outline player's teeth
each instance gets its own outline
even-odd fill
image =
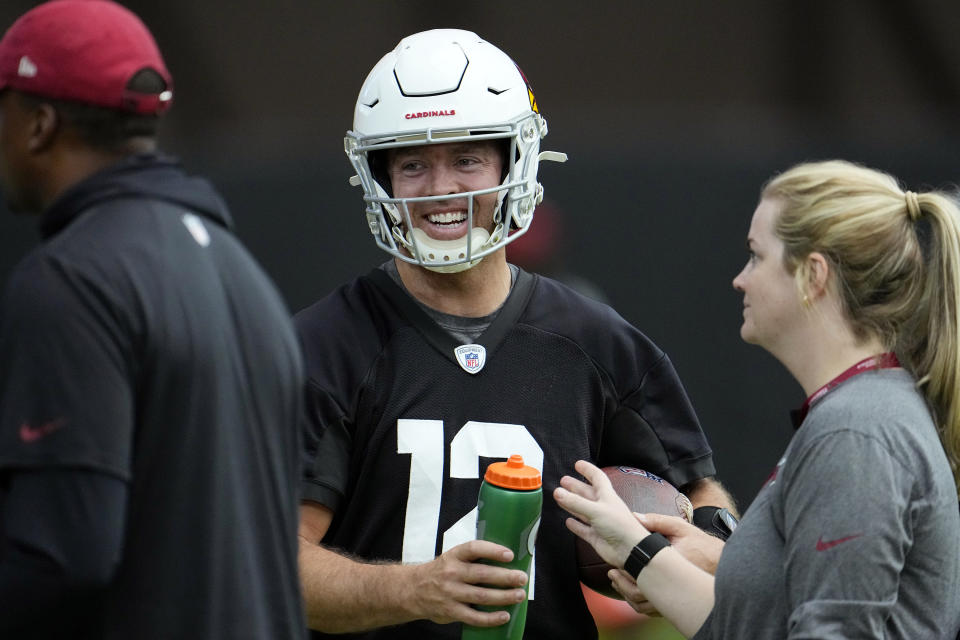
[[[431,223],[435,223],[442,224],[447,223],[460,222],[466,219],[466,215],[458,212],[448,212],[446,213],[431,214],[427,217]]]

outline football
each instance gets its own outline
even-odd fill
[[[693,508],[688,498],[666,480],[646,471],[626,466],[610,466],[602,469],[609,478],[614,489],[632,511],[639,513],[656,513],[673,516],[679,516],[692,523]],[[579,538],[575,537],[580,582],[600,594],[613,598],[623,599],[613,588],[607,574],[613,567],[605,562],[590,545]]]

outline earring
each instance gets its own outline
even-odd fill
[[[810,308],[811,305],[810,302],[808,295],[805,294],[802,300],[802,303],[805,308]]]

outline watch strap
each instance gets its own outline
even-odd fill
[[[738,526],[738,520],[727,509],[714,506],[705,506],[694,509],[693,516],[693,524],[708,533],[723,540],[727,540],[729,537]]]
[[[669,539],[658,533],[651,533],[634,546],[624,564],[624,570],[636,580],[643,569],[658,552],[664,548],[670,546]]]

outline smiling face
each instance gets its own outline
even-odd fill
[[[803,314],[800,294],[793,274],[789,273],[784,264],[784,244],[774,233],[774,225],[780,210],[780,204],[778,200],[763,199],[754,212],[747,239],[750,256],[746,265],[733,281],[734,288],[744,294],[743,324],[740,331],[743,341],[761,346],[776,354],[780,345]]]
[[[399,198],[450,195],[495,187],[502,182],[502,158],[497,144],[489,141],[425,145],[399,149],[390,153],[387,164],[394,197]],[[432,239],[447,241],[462,238],[467,232],[468,197],[435,201],[410,203],[410,215],[413,226],[422,230]],[[473,226],[492,231],[494,212],[497,205],[497,192],[474,197]]]

